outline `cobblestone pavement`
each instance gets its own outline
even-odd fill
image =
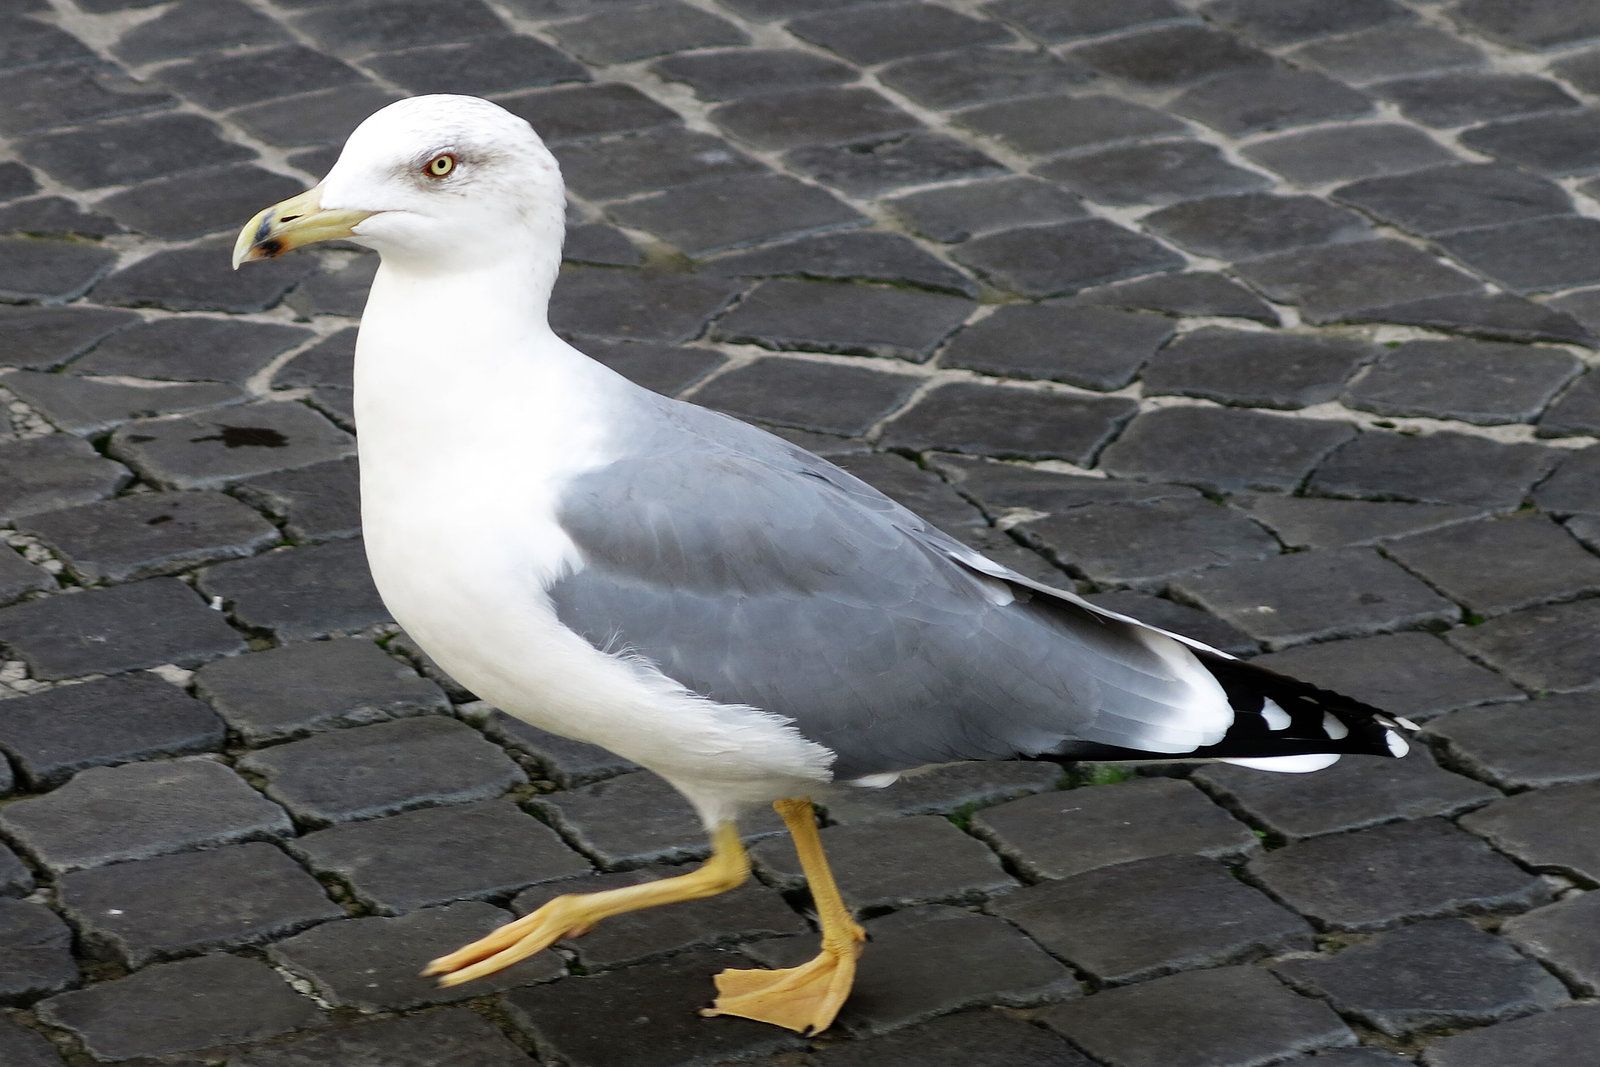
[[[1600,1025],[1600,358],[1600,9],[1590,0],[887,0],[2,0],[0,41],[0,650],[0,1063],[391,1066],[946,1065],[1575,1067],[1593,1061]],[[1355,758],[1308,778],[1213,766],[1134,772],[970,764],[827,802],[823,838],[875,938],[837,1030],[814,1041],[739,1020],[696,1018],[714,970],[745,959],[781,965],[814,944],[804,889],[774,817],[750,821],[759,881],[723,899],[620,919],[492,980],[442,992],[414,976],[422,961],[562,892],[656,877],[705,850],[689,810],[658,780],[607,754],[536,732],[473,700],[395,631],[366,576],[355,504],[349,360],[372,257],[347,246],[227,271],[230,237],[251,213],[320,177],[354,122],[397,96],[430,90],[487,94],[534,123],[559,155],[574,198],[555,321],[587,351],[647,385],[780,429],[1020,570],[1423,721],[1422,745],[1404,762]]]

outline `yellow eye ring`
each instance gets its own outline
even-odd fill
[[[448,176],[455,168],[457,161],[455,156],[450,153],[441,153],[428,161],[423,168],[425,174],[434,178],[442,178]]]

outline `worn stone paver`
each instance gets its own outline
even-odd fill
[[[124,1062],[241,1067],[757,1063],[773,1067],[1028,1064],[1080,1067],[1567,1066],[1591,1060],[1600,1026],[1600,652],[1600,14],[1583,0],[26,0],[0,8],[0,827],[0,1062],[22,1066]],[[617,920],[492,980],[440,992],[414,974],[428,958],[552,897],[676,874],[706,852],[693,813],[664,783],[606,751],[550,735],[479,702],[397,630],[366,575],[351,380],[355,331],[376,259],[342,243],[229,272],[230,235],[254,212],[320,178],[353,125],[387,100],[427,91],[485,94],[536,124],[561,162],[570,193],[566,261],[551,315],[561,335],[634,381],[771,428],[831,458],[1007,566],[1423,723],[1408,761],[1355,758],[1310,777],[1215,765],[1144,769],[968,764],[816,799],[845,891],[873,932],[854,1000],[822,1039],[695,1014],[720,967],[785,966],[814,951],[811,905],[773,813],[746,819],[756,879],[729,897]]]

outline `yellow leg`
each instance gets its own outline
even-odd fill
[[[713,853],[706,863],[691,873],[644,884],[586,894],[558,896],[535,911],[450,954],[431,961],[421,974],[440,976],[440,986],[452,986],[494,973],[547,948],[562,938],[581,935],[603,918],[651,907],[713,896],[736,888],[749,877],[749,862],[733,823],[723,823],[712,834]]]
[[[713,1006],[702,1011],[705,1015],[733,1015],[781,1026],[808,1035],[826,1030],[850,993],[865,934],[846,908],[827,863],[816,828],[812,805],[808,798],[790,798],[773,804],[789,828],[819,916],[823,950],[811,961],[798,967],[781,970],[725,970],[714,978],[720,995]]]

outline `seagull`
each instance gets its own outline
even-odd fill
[[[546,730],[605,747],[662,776],[688,799],[710,835],[711,857],[692,872],[642,885],[562,897],[426,967],[448,985],[488,975],[620,913],[728,892],[750,874],[736,821],[755,806],[773,804],[790,831],[816,906],[822,947],[815,959],[789,970],[731,969],[716,976],[717,999],[704,1013],[742,1016],[810,1034],[827,1029],[849,993],[865,937],[828,871],[811,799],[838,788],[881,787],[918,768],[964,760],[1226,760],[1274,770],[1317,770],[1349,752],[1404,756],[1410,722],[1092,604],[990,561],[828,461],[736,419],[642,389],[570,346],[551,329],[546,312],[561,260],[566,198],[557,162],[527,122],[482,98],[434,94],[394,102],[362,122],[321,184],[256,215],[239,234],[233,266],[330,239],[351,239],[381,254],[360,327],[354,376],[363,523],[371,574],[391,614],[445,671],[505,712]]]

